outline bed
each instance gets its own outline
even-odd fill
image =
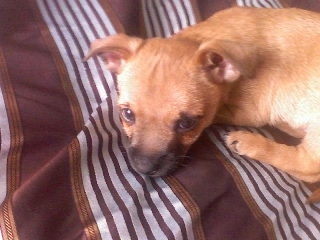
[[[296,7],[320,11],[320,2],[313,0],[298,1],[292,0],[222,1],[216,0],[62,0],[0,0],[0,204],[0,240],[69,240],[73,239],[102,240],[176,240],[293,239],[320,239],[320,204],[305,204],[313,188],[267,165],[234,155],[224,146],[223,135],[236,127],[215,125],[208,128],[189,152],[190,160],[171,175],[161,178],[150,178],[136,173],[130,167],[126,153],[127,140],[121,129],[116,104],[116,77],[105,69],[100,59],[94,57],[87,62],[82,61],[92,40],[121,32],[146,38],[158,36],[167,37],[184,28],[205,19],[216,11],[235,5],[259,7]],[[287,143],[295,141],[272,129],[247,129]]]

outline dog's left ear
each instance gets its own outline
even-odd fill
[[[254,73],[257,63],[257,50],[255,46],[244,44],[239,44],[239,43],[227,40],[213,40],[215,41],[206,42],[201,45],[196,55],[196,60],[201,69],[207,73],[210,79],[210,80],[216,83],[233,82],[239,79],[241,76],[246,77],[251,77]]]
[[[96,40],[91,43],[90,49],[83,61],[87,61],[91,57],[97,55],[101,57],[104,62],[107,69],[114,73],[119,74],[122,70],[127,61],[137,50],[142,43],[144,39],[129,36],[124,34],[119,34]]]

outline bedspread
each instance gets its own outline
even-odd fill
[[[297,7],[320,11],[320,1],[268,0],[253,1],[245,0],[229,1],[206,0],[49,0],[0,0],[0,227],[0,239],[11,240],[67,240],[76,239],[99,240],[145,240],[176,240],[293,239],[320,239],[320,204],[305,204],[311,190],[305,184],[267,165],[232,154],[223,143],[223,135],[236,127],[226,126],[210,126],[190,150],[188,163],[169,176],[161,178],[150,178],[134,172],[129,166],[127,154],[127,140],[121,129],[117,107],[116,77],[105,69],[100,59],[95,57],[86,62],[82,61],[92,40],[121,32],[144,37],[167,37],[180,30],[198,22],[219,10],[235,5],[261,7]],[[293,140],[273,130],[267,129],[247,129],[286,142]]]

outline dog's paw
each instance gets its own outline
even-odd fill
[[[225,137],[225,142],[228,148],[232,151],[240,155],[248,156],[248,157],[252,158],[256,158],[258,150],[261,145],[261,141],[264,139],[261,135],[253,133],[246,131],[232,131],[234,132],[229,132]]]

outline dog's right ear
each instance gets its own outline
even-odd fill
[[[209,77],[211,81],[216,83],[233,82],[237,80],[242,76],[247,77],[251,77],[254,73],[258,62],[257,59],[257,50],[255,46],[243,44],[227,40],[215,40],[210,42],[206,42],[201,45],[196,55],[196,62],[201,68]]]
[[[121,72],[128,59],[134,54],[142,43],[143,39],[135,37],[131,37],[124,34],[111,35],[113,36],[95,40],[91,44],[90,49],[88,53],[82,61],[87,61],[91,57],[97,55],[101,57],[104,62],[107,69],[112,72],[118,74]]]

